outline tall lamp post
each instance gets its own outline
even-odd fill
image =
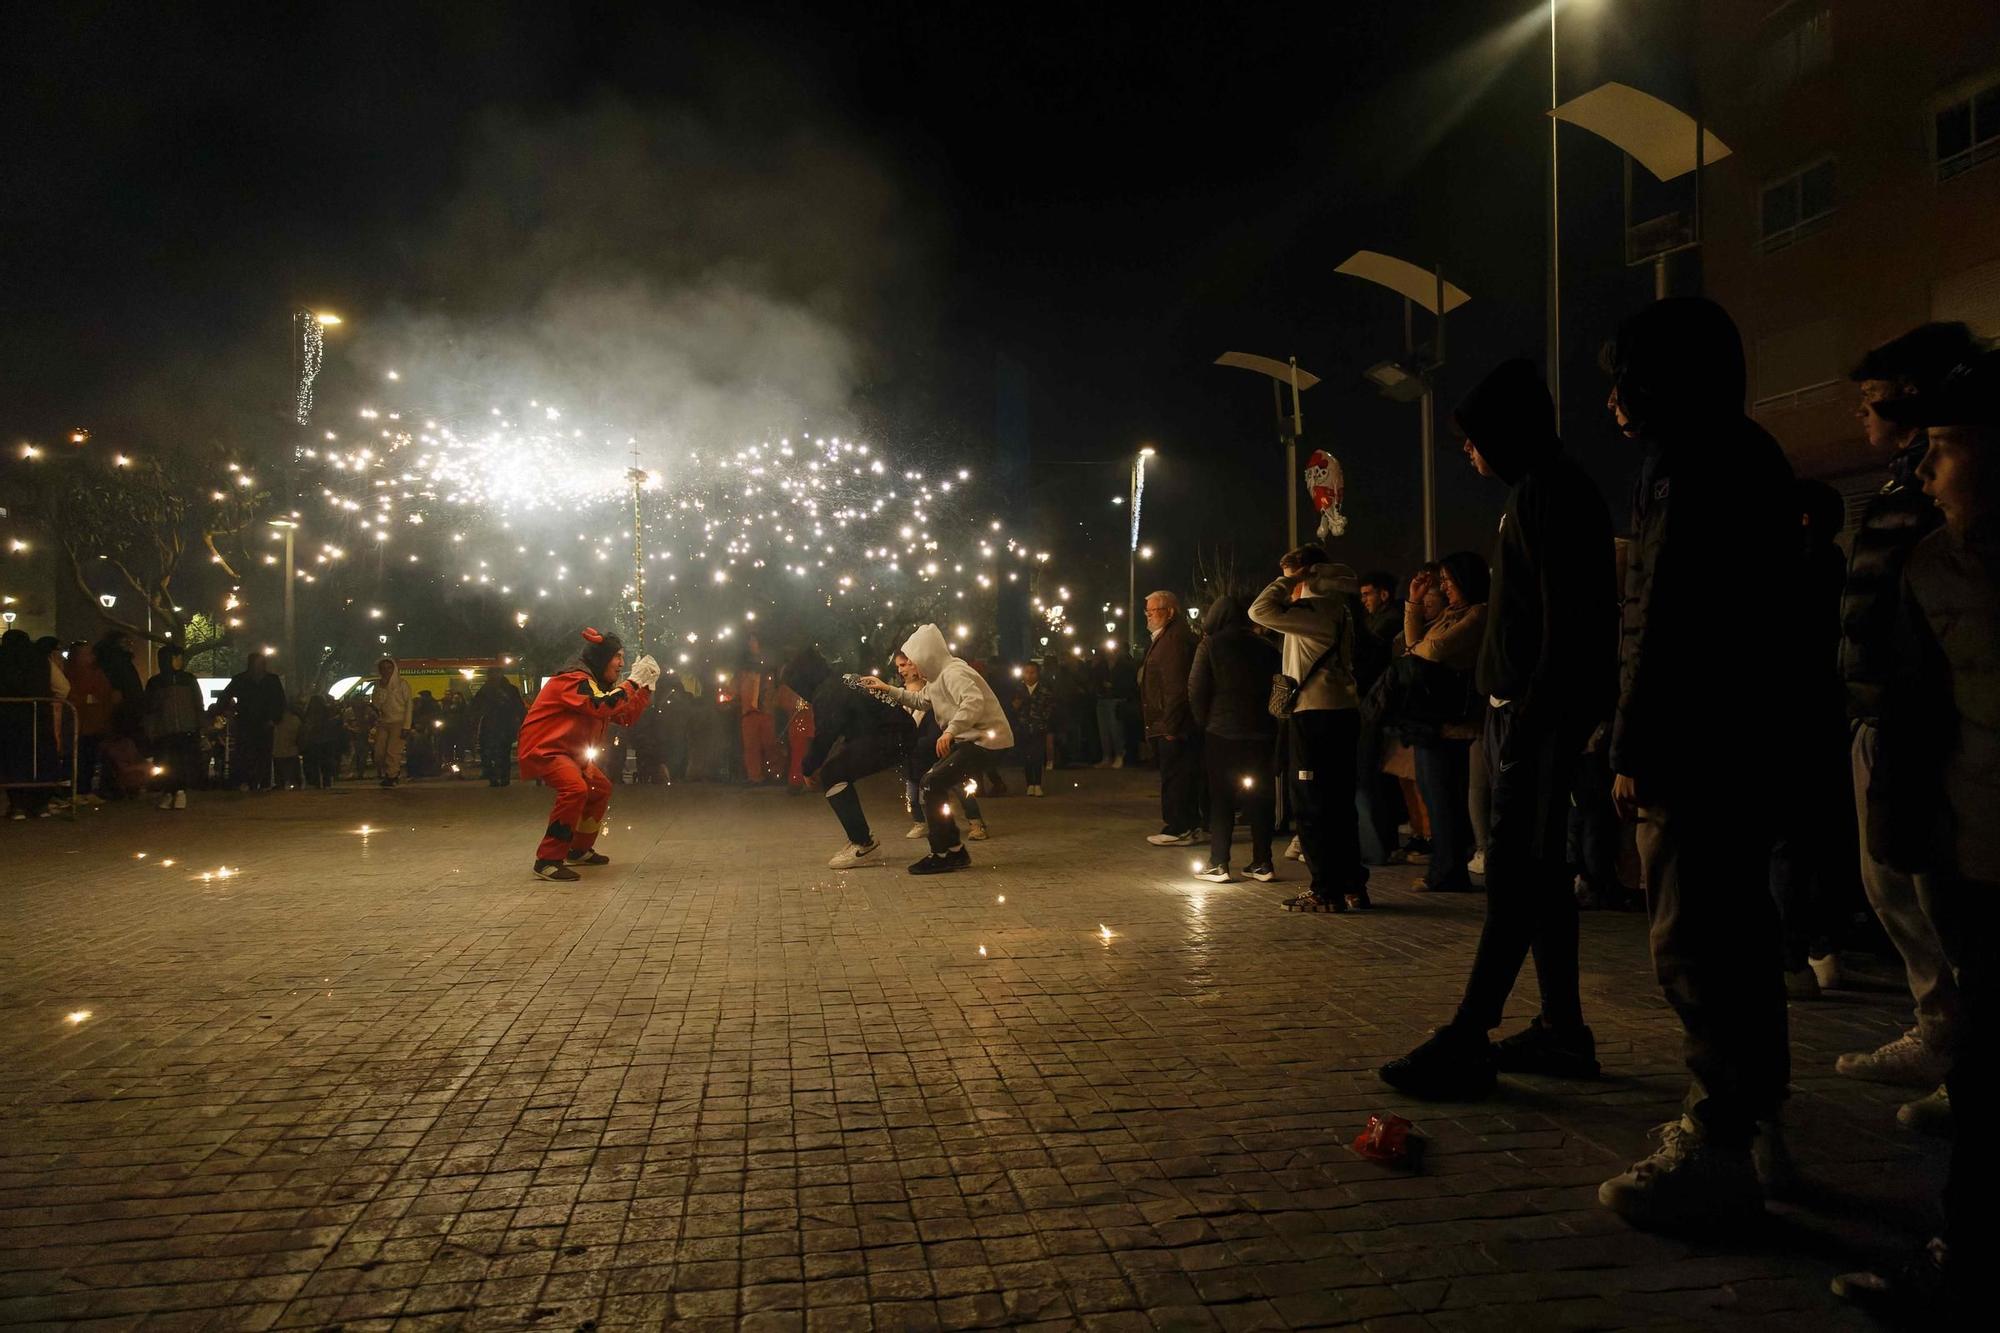
[[[1441,265],[1429,273],[1402,259],[1361,249],[1342,262],[1335,271],[1383,286],[1404,297],[1404,361],[1384,362],[1370,368],[1365,374],[1386,396],[1397,401],[1418,401],[1420,420],[1420,448],[1425,560],[1437,560],[1435,488],[1435,396],[1437,372],[1445,361],[1445,314],[1469,301],[1468,293],[1444,280]],[[1436,316],[1436,334],[1429,358],[1417,356],[1414,334],[1414,309],[1420,306]]]
[[[267,520],[269,526],[282,531],[284,550],[283,613],[284,651],[286,666],[297,659],[295,597],[296,568],[295,563],[295,535],[299,525],[294,517]],[[307,686],[308,682],[294,678],[294,693]]]
[[[1319,383],[1318,377],[1300,368],[1295,356],[1283,362],[1270,358],[1242,352],[1228,352],[1217,358],[1215,364],[1251,370],[1269,377],[1272,381],[1279,438],[1286,448],[1287,500],[1288,507],[1287,530],[1288,549],[1299,546],[1298,527],[1298,481],[1297,448],[1302,432],[1301,393]],[[1291,390],[1291,410],[1288,426],[1281,387],[1288,382]]]
[[[1128,631],[1126,643],[1128,653],[1136,647],[1136,627],[1138,618],[1136,602],[1136,561],[1138,557],[1143,495],[1147,460],[1156,454],[1152,446],[1144,446],[1135,455],[1131,471],[1128,559],[1128,600],[1127,607]]]

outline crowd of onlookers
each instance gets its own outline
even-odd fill
[[[1251,878],[1273,878],[1272,829],[1288,813],[1310,878],[1286,906],[1334,913],[1369,908],[1369,866],[1421,861],[1427,891],[1486,890],[1485,920],[1456,1013],[1379,1076],[1406,1093],[1457,1100],[1486,1093],[1501,1072],[1575,1079],[1600,1072],[1579,986],[1579,907],[1645,902],[1657,979],[1683,1027],[1690,1085],[1682,1116],[1656,1130],[1658,1149],[1600,1187],[1602,1203],[1635,1224],[1712,1233],[1745,1222],[1799,1187],[1782,1124],[1791,1068],[1787,1006],[1843,984],[1839,958],[1864,900],[1904,963],[1916,1013],[1910,1031],[1876,1049],[1840,1056],[1838,1073],[1912,1088],[1898,1123],[1954,1137],[1944,1233],[1897,1275],[1847,1274],[1835,1289],[1858,1296],[1897,1290],[1940,1319],[1965,1319],[1989,1249],[1991,992],[2000,852],[2000,356],[1959,325],[1926,325],[1874,350],[1855,370],[1860,424],[1885,467],[1843,554],[1844,502],[1830,486],[1797,480],[1774,439],[1746,416],[1744,354],[1733,321],[1713,302],[1662,300],[1625,323],[1606,351],[1608,410],[1637,451],[1629,536],[1615,539],[1605,499],[1557,438],[1550,395],[1530,362],[1502,364],[1457,407],[1467,461],[1503,491],[1491,559],[1460,551],[1400,581],[1355,572],[1312,545],[1285,554],[1276,579],[1249,600],[1217,598],[1196,637],[1172,592],[1152,593],[1138,695],[1160,766],[1161,846],[1208,845],[1196,875],[1229,881],[1233,822],[1248,824]],[[1493,1041],[1508,996],[1532,956],[1540,1011],[1527,1027]],[[1718,612],[1750,570],[1768,593],[1749,622]]]

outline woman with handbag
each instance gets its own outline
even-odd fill
[[[1470,892],[1474,888],[1467,869],[1475,845],[1469,807],[1470,747],[1477,734],[1477,710],[1470,682],[1485,631],[1489,574],[1485,559],[1473,552],[1458,552],[1444,558],[1435,583],[1446,604],[1442,613],[1425,625],[1420,603],[1431,588],[1431,576],[1422,572],[1413,579],[1405,612],[1405,635],[1411,660],[1404,668],[1411,682],[1397,716],[1391,715],[1389,726],[1401,729],[1414,752],[1417,784],[1432,824],[1431,850],[1422,889],[1435,892]]]

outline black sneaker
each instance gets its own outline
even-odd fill
[[[1557,1028],[1536,1017],[1530,1026],[1493,1044],[1491,1050],[1495,1067],[1504,1071],[1570,1078],[1594,1078],[1600,1074],[1600,1065],[1595,1056],[1593,1033],[1588,1026],[1580,1025],[1572,1029]]]
[[[943,853],[930,853],[908,866],[908,873],[915,875],[925,875],[946,873],[957,869],[969,867],[971,863],[968,852],[962,846]]]
[[[1272,882],[1277,878],[1273,863],[1268,860],[1251,865],[1245,869],[1245,875],[1251,879],[1260,882]]]
[[[1377,1071],[1384,1082],[1416,1097],[1457,1100],[1482,1096],[1491,1091],[1496,1084],[1496,1067],[1492,1046],[1483,1033],[1467,1033],[1449,1026],[1437,1030],[1429,1039],[1405,1055],[1387,1063]]]
[[[547,860],[537,860],[534,865],[534,872],[537,877],[553,881],[576,881],[582,877],[559,861]]]
[[[581,851],[573,850],[566,855],[566,863],[572,866],[599,866],[611,863],[608,855],[593,850]]]

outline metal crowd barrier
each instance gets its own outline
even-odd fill
[[[25,780],[0,780],[0,789],[32,789],[68,787],[68,815],[73,820],[77,818],[78,755],[79,717],[75,706],[65,699],[58,699],[52,696],[36,697],[0,696],[0,711],[15,705],[28,706],[31,716],[29,731],[29,778]],[[68,773],[66,779],[45,779],[37,776],[41,771],[41,752],[44,739],[42,722],[44,705],[55,705],[68,722]]]

